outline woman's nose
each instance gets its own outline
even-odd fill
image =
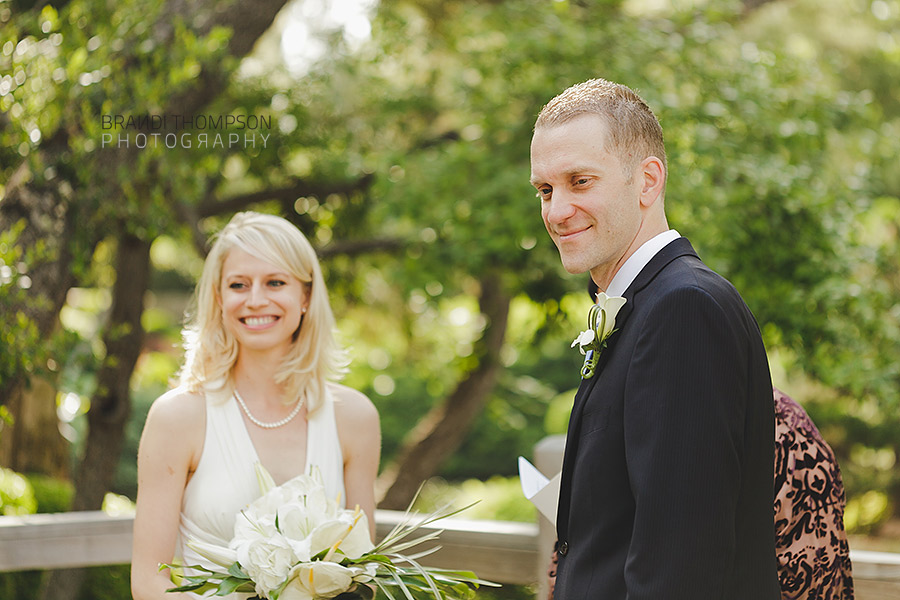
[[[268,303],[268,298],[264,286],[255,284],[251,286],[250,293],[248,300],[248,305],[253,306],[263,306]]]

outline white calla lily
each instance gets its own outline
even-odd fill
[[[329,598],[348,590],[353,584],[354,571],[336,563],[320,561],[297,564],[291,571],[289,582],[279,596],[280,600],[314,600],[320,598]]]
[[[596,304],[599,308],[600,314],[596,328],[598,336],[601,341],[605,340],[615,329],[615,319],[621,308],[625,305],[626,301],[624,297],[615,296],[611,297],[604,292],[599,292],[596,296]]]
[[[191,539],[186,542],[186,545],[195,551],[200,555],[209,560],[213,563],[227,568],[237,560],[237,556],[236,552],[228,547],[221,546],[205,542],[195,539]]]
[[[263,495],[267,494],[271,490],[276,487],[274,480],[271,475],[258,460],[255,464],[255,469],[260,490]]]

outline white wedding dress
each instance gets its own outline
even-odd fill
[[[255,466],[259,460],[235,397],[207,393],[206,401],[206,430],[204,447],[196,470],[185,488],[182,507],[178,547],[183,565],[198,565],[211,568],[217,568],[185,544],[186,540],[191,538],[226,547],[233,535],[235,517],[245,506],[261,496]],[[343,458],[336,425],[333,398],[327,389],[322,406],[308,419],[306,462],[302,473],[307,473],[314,465],[320,472],[329,497],[340,497],[343,505],[345,496],[343,474]],[[237,600],[249,597],[245,594],[232,594],[224,597],[229,600]]]

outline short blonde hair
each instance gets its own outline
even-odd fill
[[[659,158],[667,170],[667,161],[662,128],[654,113],[639,95],[626,86],[598,78],[573,85],[549,101],[540,112],[535,124],[535,130],[541,127],[559,125],[579,116],[592,113],[601,117],[606,121],[609,133],[607,150],[616,154],[630,173],[641,161],[650,156]]]
[[[219,302],[223,263],[231,250],[237,248],[284,270],[306,284],[309,300],[308,308],[294,337],[291,348],[276,375],[276,382],[285,387],[287,403],[304,394],[310,413],[321,405],[327,380],[342,375],[347,364],[345,353],[334,338],[335,320],[317,256],[305,236],[292,224],[280,217],[252,212],[243,212],[235,215],[221,232],[212,238],[214,242],[206,259],[201,277],[196,287],[194,316],[184,330],[185,363],[180,373],[180,383],[193,392],[225,388],[233,389],[232,371],[238,356],[238,342],[224,325],[221,307]]]

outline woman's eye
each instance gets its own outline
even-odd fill
[[[231,289],[238,289],[242,288],[244,284],[239,282],[231,282],[228,287]]]
[[[281,280],[271,280],[269,283],[270,286],[275,287],[280,287],[286,285],[286,282],[285,282]]]

